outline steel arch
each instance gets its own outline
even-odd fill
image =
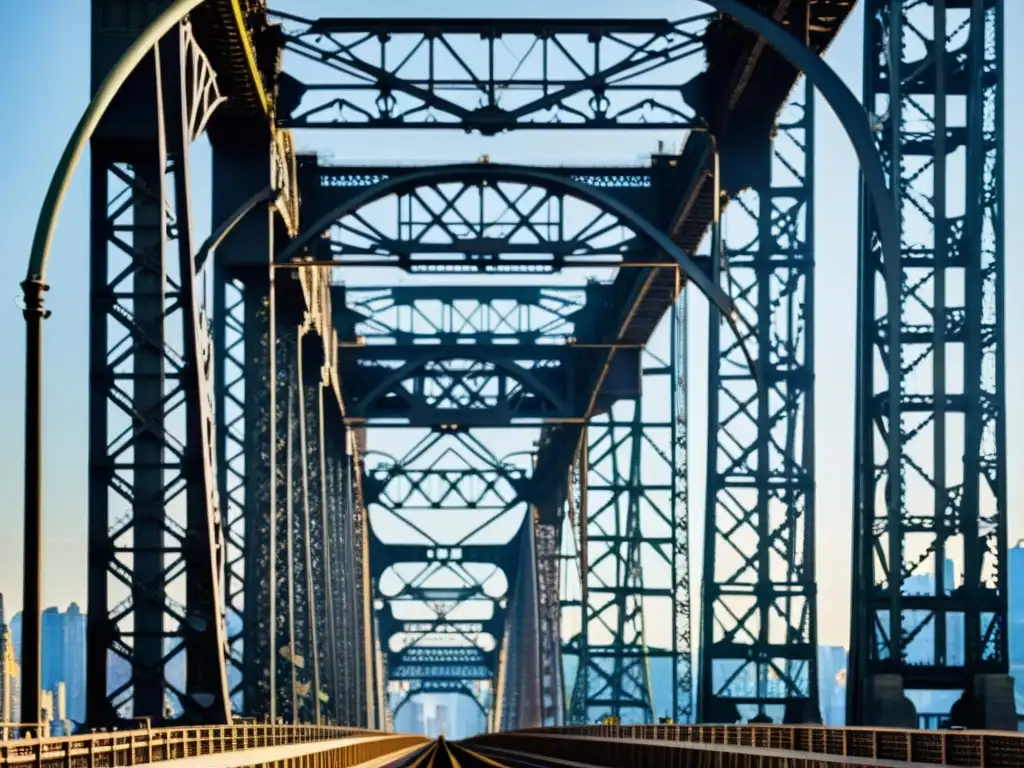
[[[300,261],[305,247],[324,232],[337,220],[383,198],[427,186],[455,182],[506,182],[519,183],[565,194],[588,203],[615,216],[638,233],[646,237],[672,258],[701,291],[718,309],[743,345],[738,323],[741,318],[730,298],[668,235],[631,208],[599,189],[549,171],[526,166],[476,163],[446,165],[417,169],[405,174],[384,179],[337,206],[301,232],[277,257],[280,264]],[[753,359],[747,354],[748,364],[754,369]]]
[[[249,198],[214,230],[204,242],[196,253],[196,271],[201,270],[209,257],[238,224],[262,203],[275,204],[278,197],[277,192],[268,187]]]

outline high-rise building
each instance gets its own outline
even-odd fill
[[[1017,712],[1024,712],[1024,541],[1020,541],[1008,554],[1008,607],[1009,621],[1008,634],[1010,669],[1014,682]]]
[[[49,607],[43,611],[41,619],[41,642],[42,646],[41,663],[41,684],[44,690],[52,691],[56,689],[58,683],[65,680],[65,666],[64,662],[65,650],[64,617],[56,607]]]
[[[86,616],[76,603],[71,603],[65,613],[54,607],[45,608],[41,617],[41,682],[43,690],[61,698],[62,706],[60,718],[50,717],[50,721],[62,721],[53,730],[69,732],[72,723],[83,723],[85,718]],[[20,661],[21,613],[14,616],[10,621],[7,646],[11,650],[15,664]],[[19,675],[10,685],[12,691],[18,684]],[[2,632],[0,632],[0,656],[3,650]],[[17,701],[12,692],[8,697]],[[9,721],[17,721],[12,716]],[[11,709],[16,707],[12,702]]]
[[[53,733],[52,724],[56,716],[55,699],[53,690],[42,690],[40,697],[40,712],[41,714],[40,735],[44,737],[48,737]],[[36,728],[33,726],[33,732]]]
[[[70,735],[75,731],[67,714],[67,691],[65,683],[60,682],[51,693],[52,705],[49,721],[50,734],[54,736],[61,736]]]
[[[19,671],[13,640],[10,629],[6,621],[2,595],[0,595],[0,723],[15,723],[18,719],[20,689],[17,683],[19,675]]]
[[[818,646],[819,704],[823,724],[831,726],[840,726],[845,724],[846,675],[848,656],[846,649],[838,646]]]
[[[78,723],[85,722],[85,699],[86,639],[86,616],[73,601],[64,615],[63,630],[64,681],[66,688],[66,718]]]
[[[396,730],[406,733],[414,733],[416,734],[425,733],[424,710],[422,702],[417,698],[411,698],[403,707],[398,714],[400,721],[400,725],[396,724]]]
[[[14,615],[10,620],[9,628],[11,633],[13,646],[15,657],[20,665],[21,655],[21,612]]]

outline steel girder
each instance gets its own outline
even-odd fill
[[[904,690],[963,691],[949,718],[966,727],[1016,728],[1007,652],[1007,529],[1004,317],[1003,84],[1003,3],[999,0],[918,3],[868,1],[865,8],[864,97],[876,123],[879,149],[897,187],[903,223],[903,248],[899,270],[899,338],[886,327],[891,311],[873,217],[863,202],[859,294],[853,605],[848,723],[915,726],[914,710]],[[891,345],[899,345],[900,371],[885,365]],[[898,397],[899,424],[894,426],[887,406]]]
[[[692,721],[692,649],[690,645],[690,613],[686,460],[685,305],[680,299],[644,352],[643,384],[645,396],[638,401],[617,403],[608,414],[593,418],[586,429],[586,450],[578,459],[586,473],[575,472],[573,496],[563,535],[572,560],[574,550],[584,553],[579,565],[586,578],[581,599],[562,601],[566,620],[576,630],[562,648],[563,659],[575,666],[575,674],[565,674],[570,722],[592,722],[610,714],[626,722],[653,722],[665,715],[677,721]],[[663,627],[644,624],[645,610],[658,612],[662,603],[672,617]]]
[[[391,700],[399,706],[410,694],[447,681],[458,692],[473,691],[473,680],[498,693],[496,699],[479,688],[473,696],[494,721],[540,723],[540,696],[502,696],[502,690],[522,688],[536,663],[516,664],[529,656],[530,637],[539,637],[539,627],[523,619],[537,610],[535,555],[525,544],[532,531],[522,517],[530,491],[528,453],[499,459],[486,443],[464,427],[469,409],[496,410],[496,403],[479,403],[472,394],[454,392],[448,384],[449,412],[436,410],[425,422],[434,428],[398,460],[369,448],[363,483],[365,499],[382,531],[421,543],[385,542],[372,538],[371,569],[379,600],[376,616],[386,657]],[[551,349],[571,335],[586,293],[583,288],[504,287],[465,288],[441,286],[422,289],[348,289],[335,295],[344,296],[348,309],[336,322],[346,337],[363,339],[364,349],[398,349],[402,356],[441,347],[442,355],[470,346],[457,342],[492,343],[496,349],[509,348],[528,357]],[[472,563],[495,565],[506,585],[488,583],[495,575],[472,569]],[[370,425],[392,412],[378,408],[367,409]],[[481,387],[493,387],[495,376],[480,376]],[[503,674],[508,668],[520,669],[520,676]],[[351,385],[346,384],[346,397],[355,400]]]
[[[537,516],[535,511],[524,521],[519,535],[518,559],[508,607],[508,619],[501,648],[501,678],[498,682],[500,701],[494,712],[494,729],[513,731],[543,726],[543,673],[539,595],[538,569],[534,522]]]
[[[351,432],[343,425],[330,294],[326,269],[314,267],[273,274],[269,269],[275,241],[285,241],[298,227],[298,198],[292,141],[286,132],[277,132],[272,140],[237,145],[214,142],[214,220],[220,222],[204,249],[212,253],[219,479],[225,526],[225,598],[229,628],[232,701],[236,713],[261,718],[360,725],[374,724],[373,661],[366,652],[368,625],[361,550],[362,518]]]
[[[273,11],[271,17],[282,25],[288,66],[281,83],[280,112],[284,125],[297,128],[400,128],[477,130],[486,135],[525,129],[682,128],[701,124],[690,101],[697,95],[684,87],[703,70],[703,33],[710,13],[674,22],[652,19],[590,21],[557,19],[308,19]]]
[[[706,260],[697,260],[683,249],[657,224],[609,192],[576,180],[553,169],[480,162],[473,164],[462,164],[410,169],[402,174],[387,178],[359,191],[306,227],[275,259],[279,266],[295,266],[299,264],[334,266],[338,264],[334,259],[318,260],[312,251],[335,222],[388,198],[452,184],[480,188],[508,185],[522,189],[540,189],[556,195],[556,199],[578,200],[609,216],[605,231],[617,227],[630,228],[642,239],[644,252],[655,254],[655,259],[679,280],[683,279],[701,291],[720,312],[724,321],[739,337],[743,332],[735,325],[742,321],[730,298],[705,272]],[[651,266],[642,262],[630,261],[623,266],[640,267]],[[505,242],[497,244],[499,250],[512,244]],[[746,343],[740,340],[739,347],[746,349]],[[597,313],[608,307],[597,307]]]
[[[540,651],[539,671],[540,685],[540,724],[544,726],[561,725],[565,720],[565,696],[561,641],[562,632],[560,590],[561,558],[559,548],[559,526],[542,522],[539,512],[533,516],[538,597],[537,595]]]
[[[388,652],[388,662],[389,676],[391,680],[410,679],[429,679],[492,680],[495,667],[496,651],[484,651],[478,648],[448,647],[423,648],[412,646],[397,652]]]
[[[448,285],[430,287],[429,291],[416,287],[391,287],[350,289],[345,291],[345,316],[335,319],[341,339],[358,334],[368,344],[379,338],[406,344],[438,343],[449,344],[471,340],[479,344],[518,344],[544,342],[551,343],[574,334],[573,317],[582,310],[586,296],[583,287],[576,289],[545,286]]]
[[[192,723],[223,723],[229,719],[218,554],[221,532],[215,481],[208,329],[195,266],[187,151],[221,101],[208,61],[192,35],[190,24],[183,23],[160,44],[136,73],[92,139],[92,182],[90,334],[89,646],[87,653],[87,719],[92,725],[116,725],[140,716],[157,723],[177,719]],[[94,26],[95,68],[102,77],[112,30],[101,21]]]
[[[706,722],[735,722],[741,718],[793,722],[818,722],[817,656],[814,559],[813,262],[813,92],[803,80],[779,118],[777,137],[754,162],[754,185],[731,202],[725,214],[723,280],[747,321],[747,340],[756,352],[760,383],[748,373],[741,350],[715,318],[711,318],[709,402],[709,427],[700,672],[700,719]]]
[[[335,434],[343,434],[326,270],[308,269],[284,287],[286,305],[304,308],[286,324],[278,342],[271,263],[273,229],[294,233],[298,214],[293,155],[287,132],[226,150],[215,143],[215,217],[220,235],[197,249],[192,233],[187,150],[223,101],[209,61],[183,21],[129,80],[93,137],[90,431],[90,600],[88,720],[93,725],[116,725],[133,717],[201,723],[226,723],[233,708],[265,716],[285,714],[296,720],[365,723],[366,702],[345,700],[361,688],[346,677],[361,650],[345,636],[364,634],[350,597],[359,563],[345,563],[329,543],[356,538],[351,465],[344,442],[324,438],[324,423],[334,417]],[[125,24],[147,20],[121,17],[108,7],[96,13],[94,58],[99,79],[128,39]],[[213,264],[214,344],[209,340],[200,269]],[[286,660],[304,659],[304,669],[274,681],[282,634],[287,636]],[[275,204],[269,218],[260,204],[236,208],[256,192]],[[113,509],[119,498],[130,510]],[[204,258],[217,247],[216,262]]]

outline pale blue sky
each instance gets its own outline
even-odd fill
[[[5,286],[10,300],[0,303],[0,355],[8,360],[0,394],[9,407],[0,414],[0,434],[4,435],[0,477],[0,587],[10,608],[20,607],[23,326],[17,301],[35,220],[48,181],[64,143],[87,102],[89,82],[89,4],[80,0],[0,0],[0,62],[8,74],[0,83],[0,100],[5,118],[0,127],[0,231],[4,232],[0,277],[0,300]],[[817,175],[818,429],[818,518],[821,642],[847,643],[852,455],[853,361],[856,242],[856,163],[836,122],[819,99]],[[47,305],[55,313],[47,323],[45,552],[44,601],[48,604],[85,600],[86,550],[87,215],[86,162],[79,169],[57,232]],[[660,138],[678,140],[679,135],[637,132],[622,134],[523,133],[492,139],[452,132],[429,135],[355,132],[332,138],[324,134],[300,137],[301,148],[329,147],[338,163],[393,159],[404,162],[472,161],[485,152],[500,162],[633,163]],[[1018,256],[1024,237],[1024,223],[1014,213],[1024,205],[1024,183],[1014,170],[1024,166],[1024,152],[1018,142],[1006,141],[1008,381],[1010,515],[1018,518],[1024,487],[1014,471],[1024,454],[1024,410],[1012,395],[1024,386],[1020,337],[1024,330],[1024,304],[1014,299],[1024,287],[1024,269]],[[352,13],[422,14],[426,4],[432,15],[468,15],[480,4],[466,1],[382,0],[347,4]],[[860,88],[861,16],[859,11],[842,32],[827,59],[857,92]],[[621,15],[623,3],[612,0],[564,1],[556,11],[551,0],[519,0],[515,15]],[[1017,45],[1006,46],[1006,125],[1011,138],[1024,116],[1024,54]],[[683,0],[636,1],[636,15],[676,18],[691,14],[692,4]],[[208,230],[208,194],[200,187],[208,176],[208,154],[200,151],[195,156],[199,235]],[[704,461],[697,451],[691,459],[691,508],[698,536],[702,512]],[[691,377],[692,446],[702,446],[704,386],[697,375]],[[313,14],[337,7],[322,0],[293,0],[279,7]],[[1006,36],[1024,28],[1024,5],[1007,2]],[[693,327],[691,356],[701,358],[706,336],[704,321]],[[1023,531],[1014,519],[1010,540]]]

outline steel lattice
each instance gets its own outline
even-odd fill
[[[574,482],[572,516],[585,523],[585,532],[578,529],[572,536],[586,551],[585,623],[562,651],[577,664],[575,675],[565,681],[571,686],[569,716],[572,721],[591,722],[609,715],[626,722],[655,722],[661,717],[684,720],[692,719],[692,688],[689,595],[679,589],[689,583],[688,522],[686,514],[685,411],[685,305],[676,305],[645,351],[643,359],[644,396],[640,401],[615,404],[609,414],[594,417],[587,428],[586,483]],[[664,601],[672,618],[664,627],[645,628],[644,616],[659,609]],[[652,680],[651,664],[669,663],[655,670],[660,679]],[[567,600],[565,605],[580,610],[578,601]]]
[[[643,244],[619,218],[595,205],[539,186],[500,180],[486,185],[467,182],[431,183],[407,193],[389,196],[368,204],[334,221],[327,238],[318,243],[313,255],[322,260],[330,259],[340,266],[396,267],[415,272],[467,273],[554,272],[569,266],[613,266],[622,260],[644,252]],[[642,200],[650,182],[641,172],[581,175],[566,169],[565,176],[589,186],[598,186],[627,200]],[[338,192],[362,187],[354,183],[328,194],[314,190],[314,204],[319,208],[348,199]],[[367,181],[383,181],[397,174],[367,174]],[[352,174],[325,167],[332,177]]]
[[[813,564],[814,437],[813,390],[813,101],[810,87],[802,83],[779,119],[778,134],[754,175],[761,181],[730,203],[722,226],[726,233],[723,279],[741,314],[747,318],[744,340],[755,355],[760,382],[755,379],[742,349],[715,316],[712,320],[709,420],[712,424],[707,481],[699,717],[706,722],[735,722],[742,716],[806,722],[818,719],[815,587]]]
[[[979,675],[1007,675],[1007,535],[1003,311],[1002,2],[987,0],[953,6],[915,2],[867,3],[864,97],[878,127],[879,149],[900,195],[903,241],[898,285],[891,283],[874,236],[872,216],[862,212],[854,585],[851,672],[862,685],[849,687],[849,722],[917,725],[898,691],[890,694],[875,685],[880,674],[900,675],[902,689],[965,691],[951,721],[971,727],[1013,727],[1012,706],[982,705],[991,696],[1009,702],[1007,691],[976,688]],[[893,290],[900,312],[892,316]],[[963,178],[963,198],[953,191]],[[962,378],[951,366],[962,360]]]
[[[282,23],[289,64],[283,83],[282,103],[286,126],[297,128],[400,128],[477,130],[488,135],[515,129],[649,128],[684,127],[701,123],[681,86],[699,74],[707,14],[676,21],[634,19],[604,22],[514,19],[442,20],[395,19],[366,21],[337,18],[307,19],[275,11],[274,18]]]
[[[654,331],[686,282],[676,269],[650,268],[675,241],[680,263],[697,250],[720,206],[710,189],[726,188],[725,261],[710,266],[736,302],[756,364],[752,373],[735,340],[712,319],[699,719],[725,722],[743,718],[818,719],[814,565],[813,103],[804,84],[777,115],[796,70],[721,13],[678,20],[301,19],[256,2],[225,15],[206,3],[159,45],[106,116],[92,144],[89,655],[88,717],[92,725],[118,725],[132,716],[219,724],[232,715],[383,726],[412,694],[466,693],[497,728],[611,716],[638,722],[692,718],[685,309]],[[862,212],[850,720],[895,724],[911,715],[896,687],[965,690],[951,720],[970,726],[1013,723],[992,701],[1007,692],[1005,399],[1003,395],[1002,0],[868,0],[864,88],[883,161],[898,192],[904,228],[898,281],[886,277],[871,215]],[[473,130],[690,129],[683,150],[635,167],[531,169],[484,181],[479,166],[448,166],[392,187],[410,169],[330,166],[297,153],[287,128]],[[208,128],[214,148],[214,224],[227,227],[197,261],[191,225],[188,148]],[[845,0],[760,7],[821,53],[851,8]],[[94,0],[94,81],[151,12]],[[329,281],[330,266],[392,268],[425,275],[417,287],[362,289]],[[213,348],[196,274],[213,254]],[[539,427],[540,439],[500,437],[500,448],[481,438],[480,427]],[[488,288],[438,286],[437,274],[499,276]],[[403,454],[383,423],[428,431]],[[363,198],[310,243],[302,227]],[[654,600],[672,604],[670,628],[649,620]],[[590,269],[597,280],[570,286],[559,272]],[[948,190],[958,174],[966,186],[964,210]],[[643,360],[643,397],[629,372]],[[962,386],[948,365],[963,356]]]

